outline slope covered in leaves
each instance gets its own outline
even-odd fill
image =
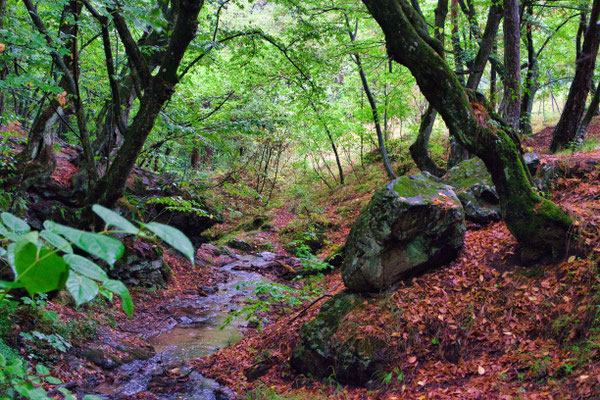
[[[502,222],[467,232],[465,246],[457,259],[449,265],[402,283],[390,293],[366,299],[362,308],[346,317],[348,325],[357,327],[336,340],[351,340],[360,335],[383,339],[388,345],[386,367],[368,389],[347,387],[312,380],[296,373],[289,365],[290,354],[299,340],[297,332],[302,323],[314,317],[325,299],[307,309],[309,303],[284,316],[261,332],[248,336],[240,343],[198,363],[204,373],[221,381],[241,393],[251,390],[263,393],[270,390],[289,398],[426,399],[584,399],[600,397],[600,279],[598,264],[600,256],[600,186],[597,167],[590,167],[575,177],[559,178],[551,195],[553,200],[569,211],[576,221],[570,244],[575,254],[560,262],[547,265],[519,265],[517,243]],[[600,151],[557,156],[542,156],[542,165],[559,162],[569,166],[576,166],[599,157]],[[324,281],[328,295],[344,289],[339,275],[335,274]],[[265,375],[254,381],[248,378],[259,367]]]

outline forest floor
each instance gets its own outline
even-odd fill
[[[549,197],[574,215],[577,227],[573,235],[574,256],[553,264],[538,266],[518,265],[517,244],[503,222],[482,226],[471,226],[466,235],[465,246],[456,260],[449,265],[402,283],[395,291],[384,295],[391,308],[380,308],[380,298],[365,299],[365,309],[350,317],[356,319],[364,326],[365,334],[375,335],[389,343],[391,380],[383,378],[364,388],[336,384],[333,380],[316,381],[300,375],[289,366],[290,355],[299,340],[297,332],[302,325],[316,315],[327,296],[284,310],[276,308],[266,316],[269,322],[261,329],[248,328],[240,342],[188,364],[194,369],[247,398],[284,399],[589,399],[600,398],[600,280],[598,262],[600,254],[600,161],[576,177],[560,179]],[[199,258],[210,261],[192,266],[179,256],[167,251],[166,258],[174,274],[168,288],[153,291],[138,289],[132,291],[136,307],[134,319],[129,319],[117,308],[95,303],[76,309],[63,297],[49,303],[49,309],[58,312],[63,322],[95,319],[98,324],[96,338],[72,343],[80,349],[91,347],[103,356],[99,360],[77,354],[56,357],[51,373],[73,387],[90,387],[117,380],[111,359],[133,360],[153,353],[147,338],[171,328],[174,316],[165,304],[174,299],[203,297],[228,280],[228,274],[220,269],[222,262],[199,252]],[[322,255],[326,255],[334,246],[343,244],[361,208],[369,200],[371,191],[343,188],[322,201],[325,217],[334,222],[327,235],[331,244]],[[540,153],[542,165],[557,161],[580,166],[590,160],[600,160],[600,148],[588,152],[553,156],[545,154],[551,128],[546,128],[523,144]],[[274,246],[274,252],[284,253],[277,233],[297,219],[299,214],[284,206],[272,212],[271,230],[259,233]],[[338,270],[318,281],[323,294],[332,295],[345,289]],[[162,389],[185,385],[190,376],[175,368],[163,372]],[[67,161],[70,155],[65,153],[54,176],[56,183],[66,184],[77,169]],[[129,397],[141,399],[158,398],[151,389]],[[591,136],[600,138],[600,120],[590,127]]]

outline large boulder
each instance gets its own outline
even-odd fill
[[[493,221],[497,221],[501,219],[501,213],[498,196],[490,175],[482,160],[476,157],[462,162],[448,171],[448,173],[441,179],[444,183],[453,187],[465,210],[465,218],[470,221],[480,224],[486,224]]]
[[[346,241],[342,277],[347,287],[357,292],[375,292],[386,288],[408,275],[446,264],[454,258],[463,245],[465,230],[464,210],[452,188],[422,175],[408,177],[404,176],[395,180],[376,192],[367,207],[362,210]]]
[[[349,320],[347,316],[359,311],[366,299],[358,295],[347,292],[341,292],[326,302],[322,307],[316,318],[304,324],[299,332],[300,340],[291,357],[291,366],[301,372],[319,378],[326,378],[332,376],[338,381],[355,385],[361,385],[370,380],[381,365],[386,363],[387,359],[386,342],[383,338],[364,330],[364,327]]]

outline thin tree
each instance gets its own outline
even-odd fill
[[[589,24],[585,32],[582,46],[576,61],[576,73],[570,89],[564,109],[560,119],[553,133],[553,138],[550,149],[553,152],[566,148],[575,139],[585,108],[588,95],[592,85],[592,79],[600,42],[600,28],[598,21],[600,14],[600,0],[594,0],[589,19]]]

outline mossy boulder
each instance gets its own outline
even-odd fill
[[[300,342],[292,354],[291,363],[292,367],[301,372],[319,378],[326,378],[332,376],[339,382],[357,385],[361,385],[370,380],[380,365],[386,361],[386,344],[384,340],[378,337],[366,334],[360,335],[353,334],[356,329],[350,329],[346,316],[361,307],[365,299],[358,295],[348,292],[341,292],[326,302],[322,307],[316,318],[303,325],[299,332]]]
[[[477,158],[473,158],[462,162],[448,171],[448,172],[442,179],[443,182],[453,187],[465,210],[465,217],[467,220],[481,224],[485,224],[501,219],[501,214],[499,198],[490,175],[481,159]]]
[[[404,176],[395,180],[376,192],[367,207],[362,210],[346,241],[342,277],[347,287],[357,292],[376,292],[387,288],[404,277],[446,264],[454,258],[463,245],[465,230],[464,210],[459,200],[451,187],[437,182],[423,175],[416,175],[409,177]]]

